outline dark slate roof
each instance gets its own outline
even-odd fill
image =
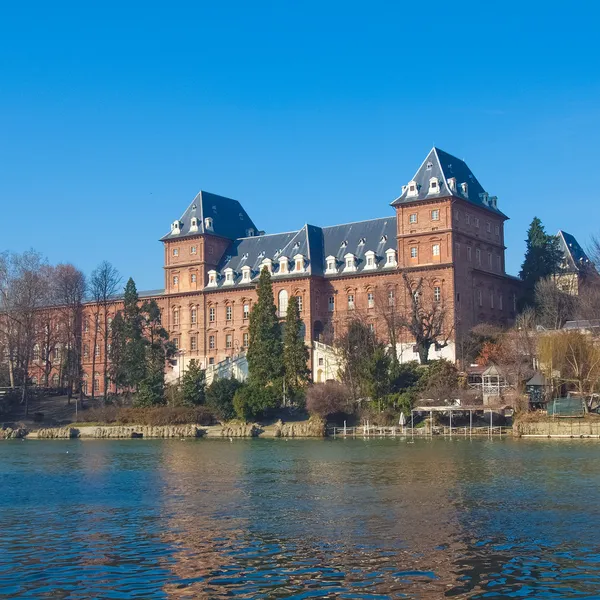
[[[241,276],[241,269],[245,266],[250,266],[252,270],[252,280],[259,276],[261,263],[266,259],[271,259],[273,263],[273,273],[276,274],[278,270],[278,262],[280,257],[285,256],[291,261],[296,254],[302,254],[309,260],[302,277],[312,272],[309,244],[310,235],[309,226],[305,226],[301,230],[292,232],[248,237],[237,239],[229,246],[216,271],[223,276],[223,271],[228,268],[232,268],[234,272],[234,285],[240,284]],[[218,277],[217,287],[221,287],[225,277]]]
[[[408,185],[403,186],[402,194],[392,202],[392,206],[422,200],[428,200],[450,196],[460,198],[480,207],[504,216],[497,208],[496,198],[488,195],[471,170],[464,161],[435,147],[429,153]],[[436,193],[430,193],[430,181],[431,177],[436,177],[439,183]],[[416,195],[410,195],[409,184],[414,182],[417,187]],[[449,181],[453,177],[456,181],[455,189],[451,189]],[[461,184],[467,183],[467,192],[463,192]]]
[[[591,262],[585,252],[577,241],[575,237],[568,233],[561,230],[559,230],[557,236],[564,257],[563,270],[570,272],[578,272],[585,268],[589,268],[591,266]]]
[[[227,250],[217,269],[218,275],[216,286],[208,286],[208,290],[224,287],[224,270],[230,268],[234,270],[234,286],[240,284],[242,267],[250,266],[252,270],[252,281],[258,277],[262,262],[266,259],[272,260],[274,278],[305,277],[309,275],[323,276],[325,274],[326,260],[328,256],[336,256],[338,272],[334,274],[326,274],[327,278],[349,274],[343,272],[345,254],[352,253],[356,258],[356,273],[363,272],[365,265],[365,253],[371,249],[376,255],[377,267],[368,273],[377,272],[385,263],[385,253],[389,248],[396,250],[396,217],[389,217],[322,228],[308,224],[298,231],[284,233],[241,238],[234,241]],[[305,267],[302,273],[293,272],[293,257],[301,253],[305,258]],[[279,275],[279,260],[283,255],[290,260],[290,273]]]
[[[365,253],[370,250],[374,251],[379,268],[385,260],[385,251],[391,248],[395,250],[397,246],[396,216],[391,216],[386,218],[382,218],[322,228],[324,244],[323,253],[324,262],[330,256],[335,256],[340,267],[344,262],[344,256],[349,252],[357,257],[357,272],[361,272],[365,265]],[[336,275],[327,275],[331,277]]]
[[[542,373],[538,372],[536,372],[531,379],[527,381],[526,385],[529,386],[545,386],[548,384],[547,383],[546,379]]]
[[[257,230],[255,225],[240,203],[235,200],[203,191],[200,191],[188,207],[179,220],[180,224],[180,234],[173,233],[173,229],[160,240],[177,239],[191,235],[209,233],[233,240],[247,236],[250,229]],[[198,231],[190,231],[191,217],[196,217],[198,221]],[[207,231],[205,227],[205,220],[209,216],[213,221],[213,231]]]

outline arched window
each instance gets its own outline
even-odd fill
[[[288,294],[286,290],[281,290],[278,295],[278,308],[279,316],[284,316],[287,314],[288,302]]]

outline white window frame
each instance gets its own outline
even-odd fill
[[[440,219],[440,213],[439,209],[432,209],[431,212],[431,220],[434,221],[439,221]]]
[[[328,312],[334,312],[335,310],[335,296],[329,296],[328,301]]]
[[[441,286],[434,286],[434,302],[438,303],[441,302]]]
[[[411,213],[409,216],[409,224],[416,224],[418,221],[418,217],[417,213]]]
[[[336,263],[337,261],[335,256],[330,255],[326,259],[326,274],[333,274],[337,273],[337,268]]]
[[[374,251],[369,250],[365,254],[365,265],[363,270],[375,270],[377,267],[376,256]]]
[[[209,270],[208,273],[208,282],[207,287],[216,287],[217,285],[217,271],[215,270]]]
[[[438,243],[432,245],[432,256],[434,256],[439,257],[441,252],[440,244]]]
[[[413,259],[418,258],[418,247],[414,246],[413,246],[411,247],[410,248],[410,258]]]
[[[392,248],[389,248],[386,252],[386,258],[385,267],[388,268],[392,268],[397,266],[396,250]]]
[[[347,253],[344,257],[344,267],[343,272],[354,272],[357,270],[356,265],[356,259],[355,255],[351,253]]]
[[[370,291],[367,294],[367,300],[368,308],[374,308],[375,304],[374,293]]]
[[[226,305],[226,321],[229,322],[233,320],[233,308],[231,304],[227,304],[229,305]]]

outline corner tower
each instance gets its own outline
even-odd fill
[[[215,268],[223,256],[228,246],[237,238],[252,236],[257,234],[256,226],[238,201],[206,192],[200,191],[180,218],[172,223],[170,232],[161,239],[164,245],[165,294],[173,294],[198,291],[203,289],[207,282],[207,272]]]

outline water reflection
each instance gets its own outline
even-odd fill
[[[508,598],[593,598],[600,587],[600,554],[594,533],[600,521],[599,495],[600,469],[595,460],[598,446],[579,441],[570,444],[490,440],[419,440],[412,444],[399,440],[300,441],[296,440],[174,441],[22,442],[0,444],[0,596],[11,598],[226,598]]]

